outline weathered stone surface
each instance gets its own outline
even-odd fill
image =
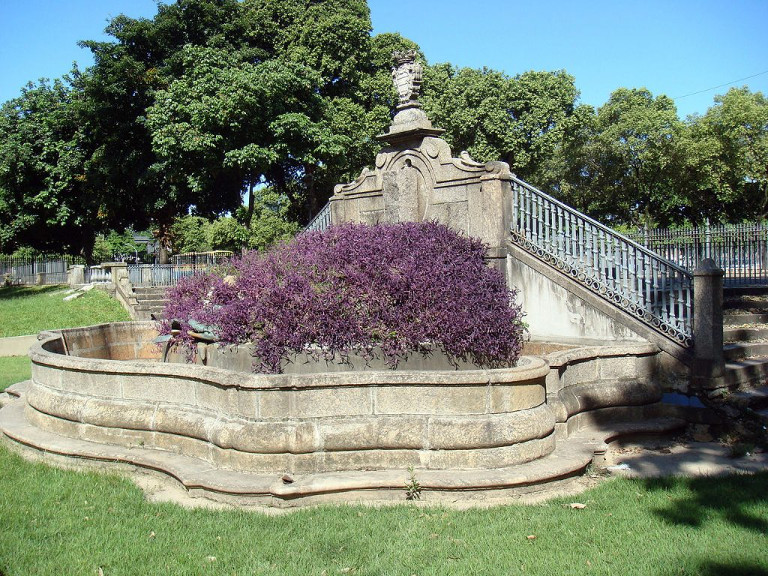
[[[541,457],[553,451],[555,446],[555,438],[553,434],[541,439],[537,439],[515,445],[492,448],[465,450],[441,450],[429,451],[427,468],[434,469],[488,469],[505,467],[530,461]]]
[[[516,412],[512,414],[463,417],[431,417],[429,423],[429,449],[434,450],[467,450],[477,448],[489,448],[507,446],[547,436],[554,430],[555,418],[548,406],[542,405],[537,408]]]
[[[539,382],[535,384],[519,385],[492,385],[490,391],[490,412],[495,413],[513,412],[531,408],[538,406],[544,402],[546,394],[545,389]]]
[[[418,449],[424,447],[427,434],[427,420],[422,417],[407,416],[394,418],[381,416],[364,418],[323,420],[318,422],[317,426],[323,449],[327,451],[383,449]]]
[[[409,387],[406,393],[401,387],[383,386],[376,389],[375,405],[377,414],[481,414],[486,412],[487,386],[463,386],[457,387],[419,386]]]
[[[150,375],[143,377],[136,375],[128,377],[123,377],[122,390],[124,399],[154,401],[188,405],[192,406],[196,405],[196,386],[194,381],[156,375]]]
[[[599,378],[605,380],[625,378],[637,378],[637,367],[634,356],[624,356],[622,357],[602,358],[598,361],[599,367]]]

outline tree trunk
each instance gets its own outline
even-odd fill
[[[254,209],[254,181],[252,177],[250,177],[248,187],[248,194],[247,215],[246,228],[250,231],[252,228],[252,220]]]

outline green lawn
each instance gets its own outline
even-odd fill
[[[657,574],[768,574],[768,474],[740,477],[640,481],[620,479],[608,481],[588,493],[535,506],[514,505],[481,510],[459,511],[403,505],[379,509],[363,507],[320,507],[277,516],[245,511],[188,510],[173,504],[149,504],[133,484],[116,476],[66,471],[28,462],[0,447],[0,573],[6,575],[98,574],[100,567],[104,575],[311,575],[364,574],[368,575]],[[576,501],[586,504],[585,509],[573,509],[567,504]]]
[[[52,286],[30,287],[0,287],[0,337],[4,337],[35,334],[42,330],[73,327],[115,321],[131,320],[129,315],[116,300],[99,290],[92,290],[81,297],[68,302],[63,300],[67,290],[67,286]]]
[[[0,357],[0,393],[12,384],[29,379],[31,376],[31,362],[28,356],[16,356],[12,357]]]

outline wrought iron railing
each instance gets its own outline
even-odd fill
[[[727,225],[706,225],[695,228],[673,229],[651,229],[627,235],[632,239],[691,272],[703,258],[711,258],[724,272],[724,286],[768,286],[768,224],[758,222]]]
[[[197,273],[201,273],[207,271],[208,267],[202,266],[198,267],[190,265],[163,265],[156,264],[152,265],[128,265],[128,272],[130,281],[133,286],[175,286],[181,278],[192,276]]]
[[[567,274],[597,294],[639,319],[647,325],[685,346],[691,346],[693,338],[693,279],[691,273],[631,240],[520,180],[512,178],[513,214],[511,228],[511,237],[513,242]]]
[[[304,229],[305,232],[310,231],[322,231],[328,228],[331,224],[331,214],[330,201],[321,209],[319,213],[315,215],[309,223]]]
[[[84,262],[81,258],[69,256],[58,256],[34,258],[16,258],[3,255],[0,259],[0,282],[5,282],[13,284],[63,284],[67,282],[67,271],[72,264]]]

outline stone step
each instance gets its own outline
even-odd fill
[[[724,352],[725,361],[738,361],[746,358],[759,357],[768,357],[768,342],[745,342],[732,342],[725,344],[723,348]]]
[[[758,412],[768,410],[768,386],[762,386],[757,388],[735,392],[728,397],[729,404],[730,403],[743,408],[749,408]]]
[[[148,306],[156,306],[163,307],[167,304],[168,300],[166,299],[161,299],[153,298],[149,299],[141,298],[137,298],[137,300],[140,304]]]
[[[730,362],[726,362],[725,381],[726,385],[730,388],[743,388],[763,386],[768,380],[768,358],[763,357],[757,358],[749,358]]]
[[[732,327],[724,328],[723,333],[723,338],[725,342],[754,342],[764,340],[768,341],[768,325],[752,325],[754,326],[742,327]]]
[[[751,313],[739,313],[729,314],[728,311],[724,311],[723,320],[725,326],[740,326],[760,324],[768,324],[768,313],[763,314]]]
[[[134,289],[135,295],[143,297],[152,298],[167,298],[168,296],[165,291],[157,290],[140,290]]]
[[[760,296],[751,296],[748,295],[730,298],[724,298],[723,305],[723,311],[734,310],[738,310],[751,313],[763,314],[768,312],[768,299]]]
[[[728,287],[724,287],[723,292],[725,298],[744,296],[757,296],[764,295],[768,296],[768,286],[730,286]]]

